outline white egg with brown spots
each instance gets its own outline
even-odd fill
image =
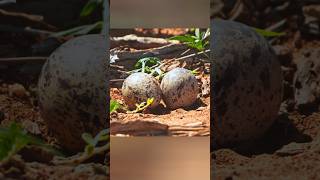
[[[214,148],[227,147],[255,140],[263,136],[265,132],[269,129],[277,117],[282,97],[282,80],[281,67],[273,50],[264,37],[255,32],[252,28],[237,22],[221,20],[213,20],[212,25],[211,50],[212,48],[213,67],[212,71],[214,79],[213,90],[214,105],[215,107],[213,119],[213,123],[211,123],[211,130]]]
[[[125,103],[128,107],[128,108],[132,110],[136,108],[136,104],[140,104],[144,102],[147,102],[148,98],[153,98],[153,103],[148,107],[150,108],[154,108],[158,106],[161,100],[161,90],[159,84],[155,78],[149,74],[140,72],[136,73],[134,73],[127,77],[123,83],[122,88],[122,93]]]
[[[46,123],[49,130],[58,141],[61,146],[70,151],[82,151],[85,144],[81,137],[84,132],[89,133],[95,136],[99,131],[108,127],[108,123],[106,119],[107,105],[107,50],[108,50],[106,38],[101,35],[84,35],[70,40],[62,45],[52,53],[44,65],[41,72],[38,84],[38,95],[40,111],[42,117]]]
[[[163,99],[167,107],[171,109],[175,109],[185,107],[191,106],[197,99],[198,94],[199,92],[199,88],[198,83],[196,78],[192,73],[191,71],[183,68],[174,68],[174,69],[168,72],[163,78],[161,82],[161,87],[160,85],[163,95]]]

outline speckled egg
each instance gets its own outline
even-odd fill
[[[197,80],[195,76],[189,70],[182,68],[174,68],[174,69],[168,72],[163,78],[161,82],[161,87],[160,85],[163,95],[163,99],[167,107],[171,109],[175,109],[183,107],[187,107],[191,105],[196,101],[198,93],[199,93],[199,88]]]
[[[211,43],[213,67],[212,71],[214,79],[212,98],[213,96],[215,110],[213,114],[213,123],[211,123],[211,129],[214,147],[231,146],[244,142],[248,142],[256,139],[260,137],[268,130],[275,120],[278,114],[282,96],[282,80],[281,67],[272,48],[264,38],[258,34],[250,27],[236,22],[221,20],[214,20],[211,22],[212,34]]]
[[[61,146],[70,151],[79,151],[83,150],[84,142],[81,137],[82,133],[86,132],[95,135],[101,130],[108,127],[108,122],[106,121],[107,103],[107,50],[108,50],[106,38],[101,35],[85,35],[68,41],[62,45],[52,53],[43,67],[38,84],[38,95],[40,111],[42,117],[47,124],[48,128],[56,138]]]
[[[159,84],[155,78],[152,75],[140,72],[136,73],[134,73],[127,77],[123,83],[122,88],[122,93],[125,103],[128,107],[131,110],[136,108],[136,104],[139,104],[147,101],[148,98],[154,98],[154,99],[153,103],[148,107],[150,108],[154,108],[158,106],[161,100],[161,90]]]

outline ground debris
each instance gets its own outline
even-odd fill
[[[304,152],[310,148],[310,143],[298,143],[292,142],[294,143],[291,143],[282,147],[282,148],[276,151],[275,154],[279,156],[287,156],[299,154]]]
[[[320,99],[320,60],[319,62],[320,54],[320,48],[319,43],[309,43],[304,46],[308,47],[310,48],[304,48],[300,50],[294,54],[295,62],[297,65],[297,71],[295,75],[293,84],[295,89],[295,99],[297,107],[302,111],[313,110],[318,107],[318,103]]]
[[[15,83],[15,84],[10,85],[8,86],[8,90],[9,96],[13,97],[24,98],[30,96],[30,94],[25,88],[23,85]]]
[[[163,135],[168,133],[168,125],[163,124],[156,121],[136,120],[132,121],[119,121],[115,122],[115,121],[110,123],[110,132],[112,135],[119,134],[139,135],[156,135],[163,134]]]

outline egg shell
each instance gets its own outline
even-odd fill
[[[211,39],[212,59],[213,95],[212,93],[214,107],[213,120],[211,124],[211,131],[213,140],[213,144],[216,148],[235,145],[244,142],[248,142],[260,138],[271,126],[277,117],[282,97],[282,80],[281,67],[273,50],[264,37],[255,32],[251,27],[236,22],[221,20],[214,20],[211,22],[212,34]]]
[[[163,78],[161,82],[161,86],[160,86],[163,94],[163,98],[165,103],[167,107],[171,109],[175,109],[183,107],[187,107],[191,105],[197,100],[197,96],[199,92],[199,88],[197,80],[195,76],[189,70],[182,68],[174,68],[166,74]]]
[[[106,119],[107,111],[107,50],[108,50],[106,38],[101,35],[87,35],[75,38],[68,41],[62,45],[52,53],[43,67],[40,76],[38,84],[38,95],[40,111],[42,117],[46,123],[50,131],[57,139],[59,144],[67,150],[74,152],[83,150],[84,146],[84,142],[81,137],[82,133],[87,132],[94,136],[101,130],[107,128],[109,124]]]
[[[153,103],[148,107],[150,108],[154,108],[158,106],[161,100],[162,93],[158,82],[154,77],[149,74],[140,72],[136,73],[134,73],[128,76],[123,83],[122,88],[122,94],[125,102],[128,107],[132,110],[136,108],[136,104],[141,104],[139,103],[147,102],[148,98],[154,98],[154,99]]]

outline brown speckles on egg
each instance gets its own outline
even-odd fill
[[[166,74],[163,78],[161,84],[161,89],[163,94],[163,98],[165,103],[168,108],[173,109],[190,106],[191,105],[196,101],[199,90],[199,85],[198,87],[197,81],[195,77],[189,70],[182,68],[175,68]]]
[[[61,89],[66,90],[70,89],[71,88],[69,82],[68,84],[68,80],[61,78],[57,78],[57,80]]]
[[[237,106],[239,101],[239,96],[238,96],[234,99],[233,104],[235,106]]]
[[[270,76],[269,78],[270,74],[269,71],[267,67],[266,67],[264,68],[263,68],[259,76],[259,77],[263,84],[263,87],[266,89],[270,88]]]
[[[127,77],[123,83],[122,88],[122,94],[125,102],[129,109],[134,109],[136,108],[135,104],[139,104],[143,102],[146,102],[148,98],[154,98],[154,102],[151,104],[150,108],[155,108],[160,103],[161,99],[161,90],[158,83],[153,76],[150,75],[145,73],[140,72],[138,73],[134,73]]]
[[[215,79],[213,89],[215,108],[212,125],[212,136],[215,147],[232,146],[234,143],[253,140],[259,138],[271,126],[275,119],[279,110],[281,99],[282,76],[280,65],[266,40],[249,27],[239,23],[221,20],[213,20],[212,26],[213,34],[211,41],[212,49],[213,66],[216,67],[217,71],[213,71]]]
[[[107,105],[107,85],[106,80],[107,70],[105,65],[106,55],[105,53],[108,48],[105,39],[100,35],[87,35],[72,39],[61,46],[49,57],[42,70],[38,84],[39,92],[39,104],[41,105],[40,114],[47,124],[49,129],[57,139],[60,145],[70,151],[78,151],[83,150],[84,143],[81,139],[81,134],[85,132],[95,135],[101,130],[108,127],[108,122],[105,121]]]

